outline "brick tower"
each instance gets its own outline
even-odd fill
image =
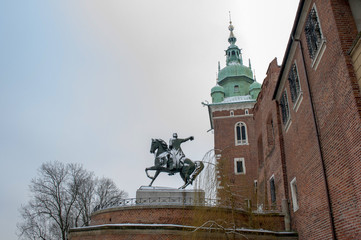
[[[242,205],[246,199],[253,199],[254,192],[253,188],[254,182],[257,178],[257,161],[252,153],[255,149],[255,137],[253,131],[254,127],[253,108],[261,88],[261,85],[255,81],[249,59],[249,66],[243,65],[241,49],[235,44],[237,40],[233,32],[234,28],[230,20],[229,30],[230,34],[228,39],[229,45],[226,51],[226,66],[221,69],[219,63],[218,68],[218,77],[216,86],[211,89],[212,104],[207,104],[208,107],[211,127],[214,131],[214,143],[217,156],[218,177],[218,196],[223,200],[230,200],[238,206]],[[229,205],[231,203],[227,202],[225,204]]]

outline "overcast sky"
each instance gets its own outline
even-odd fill
[[[207,131],[210,127],[207,109],[200,104],[205,100],[210,101],[210,90],[215,84],[218,61],[225,67],[224,51],[228,46],[229,11],[231,11],[237,44],[242,50],[245,64],[250,57],[259,82],[263,81],[269,63],[276,57],[281,64],[298,5],[298,0],[257,0],[253,1],[237,0],[90,0],[72,0],[50,1],[45,0],[19,1],[6,0],[0,2],[0,156],[1,165],[0,184],[0,228],[3,239],[16,239],[16,224],[19,220],[18,208],[28,201],[29,194],[28,185],[42,163],[57,160],[63,162],[80,163],[98,176],[110,177],[133,198],[139,186],[149,184],[150,180],[145,177],[144,169],[153,165],[153,156],[149,152],[151,138],[161,138],[168,141],[174,131],[181,137],[195,136],[195,140],[181,145],[188,158],[201,161],[203,155],[213,147],[213,134]],[[182,183],[179,175],[171,177],[162,173],[153,185],[179,187]]]

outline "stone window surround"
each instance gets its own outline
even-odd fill
[[[276,204],[277,199],[276,196],[276,191],[275,178],[273,173],[269,180],[270,188],[270,194],[271,200],[271,204]],[[274,192],[272,192],[272,187],[271,182],[273,182]],[[274,199],[272,199],[272,194],[274,197]]]
[[[243,158],[234,158],[234,173],[237,175],[247,174],[246,173],[245,159]],[[237,169],[237,163],[240,162],[241,162],[242,166],[243,172],[238,172]]]
[[[282,94],[280,101],[282,122],[283,123],[285,132],[287,132],[292,122],[291,120],[290,109],[289,111],[288,97],[287,90],[285,89]],[[283,109],[282,100],[283,96],[284,98],[287,102],[286,101],[287,105],[287,109]],[[283,113],[284,115],[283,111],[287,111],[287,118],[285,122],[284,120]],[[284,96],[285,94],[285,98]]]
[[[246,145],[250,144],[248,142],[248,140],[247,125],[243,122],[240,121],[235,124],[235,130],[234,128],[235,134],[235,145],[237,146],[242,145]],[[237,134],[237,127],[240,127],[241,139],[239,140],[238,141]],[[242,138],[242,126],[244,126],[245,130],[245,138],[243,141]]]
[[[295,177],[291,180],[290,184],[291,192],[292,201],[293,205],[293,211],[295,212],[299,209],[298,198],[297,186],[296,177]]]
[[[295,70],[298,82],[299,89],[298,94],[296,98],[293,102],[293,109],[296,113],[297,112],[300,105],[303,99],[303,94],[300,81],[299,73],[297,63],[295,59],[294,62],[289,71],[289,76],[292,70],[293,71],[294,68]],[[291,93],[292,93],[291,88],[290,79],[288,76],[289,81],[289,85]]]
[[[323,34],[322,28],[320,23],[319,16],[316,6],[315,2],[307,16],[307,18],[308,18],[312,10],[313,11],[314,11],[316,15],[317,19],[318,26],[320,30],[321,37],[320,42],[316,51],[313,55],[312,57],[309,49],[309,55],[312,61],[311,66],[313,68],[316,70],[321,59],[325,51],[326,47],[326,39]],[[306,38],[306,42],[308,47],[309,47],[309,44],[307,40],[307,34],[305,31]],[[305,25],[306,23],[307,25],[307,20],[306,21]]]

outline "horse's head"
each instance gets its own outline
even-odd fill
[[[154,153],[155,151],[159,146],[157,143],[158,142],[154,139],[153,138],[151,142],[150,153]]]
[[[158,149],[158,151],[157,155],[168,150],[168,147],[166,143],[161,139],[152,139],[151,145],[150,152],[153,153]]]

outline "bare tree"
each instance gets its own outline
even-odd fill
[[[95,193],[97,205],[100,209],[109,205],[115,205],[118,203],[127,196],[127,193],[118,189],[114,182],[110,179],[106,178],[101,178],[103,179],[98,180],[98,182]]]
[[[100,203],[106,204],[115,199],[125,196],[125,193],[117,188],[112,180],[106,178],[99,180],[95,178],[93,173],[86,171],[81,165],[75,164],[64,164],[56,161],[42,164],[38,173],[38,177],[33,179],[30,185],[31,199],[26,205],[21,207],[20,211],[23,221],[18,224],[18,229],[19,237],[23,239],[48,239],[46,240],[59,239],[66,240],[69,228],[83,226],[89,225],[90,219],[90,215],[96,205]],[[99,198],[98,189],[105,189],[106,193]],[[104,186],[104,182],[109,183]]]

